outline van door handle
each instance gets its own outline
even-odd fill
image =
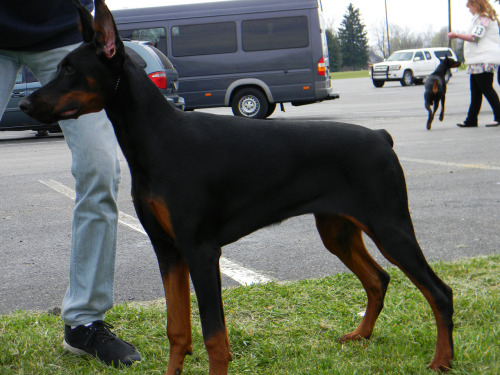
[[[24,97],[26,96],[25,92],[19,92],[15,93],[12,93],[11,97],[15,98],[19,98]]]

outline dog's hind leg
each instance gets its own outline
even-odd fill
[[[451,367],[451,360],[453,356],[453,341],[452,336],[453,322],[452,318],[453,312],[453,305],[452,290],[436,275],[427,262],[415,237],[409,213],[401,213],[396,215],[380,217],[373,224],[370,235],[384,256],[403,271],[417,287],[428,301],[435,316],[437,327],[437,339],[434,357],[429,366],[431,369],[445,371]],[[386,213],[390,212],[390,208],[386,206]]]
[[[316,224],[318,231],[325,246],[328,250],[339,257],[342,261],[360,280],[366,292],[368,300],[366,310],[362,321],[356,330],[342,337],[340,341],[367,339],[371,336],[377,319],[383,307],[383,303],[390,277],[375,261],[367,251],[363,242],[362,231],[347,218],[340,216],[331,216],[316,214]]]
[[[198,302],[204,341],[209,357],[209,375],[225,375],[228,371],[228,364],[231,359],[230,347],[224,313],[221,291],[220,261],[221,249],[215,245],[206,244],[202,244],[197,246],[191,247],[186,258],[188,263],[192,281],[194,286]]]
[[[425,108],[427,109],[428,113],[428,120],[426,126],[427,130],[429,130],[431,129],[432,123],[434,117],[435,109],[434,112],[433,112],[430,107],[430,103],[427,103],[426,101]]]

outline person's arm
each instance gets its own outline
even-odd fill
[[[474,42],[475,38],[472,34],[460,34],[455,32],[451,32],[447,34],[447,35],[449,39],[454,39],[458,38],[459,39],[470,42]]]

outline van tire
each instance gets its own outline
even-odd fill
[[[253,88],[244,88],[237,92],[234,96],[231,103],[232,111],[235,116],[257,119],[262,119],[268,116],[269,103],[265,95],[260,90]]]
[[[268,108],[268,110],[265,117],[266,118],[272,115],[274,112],[276,108],[276,103],[269,103]]]
[[[377,80],[373,79],[372,81],[374,86],[377,88],[380,88],[384,86],[385,82],[384,80]]]

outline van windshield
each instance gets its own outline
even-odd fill
[[[388,61],[410,61],[413,55],[413,52],[396,52],[392,54],[391,54],[387,60]]]

